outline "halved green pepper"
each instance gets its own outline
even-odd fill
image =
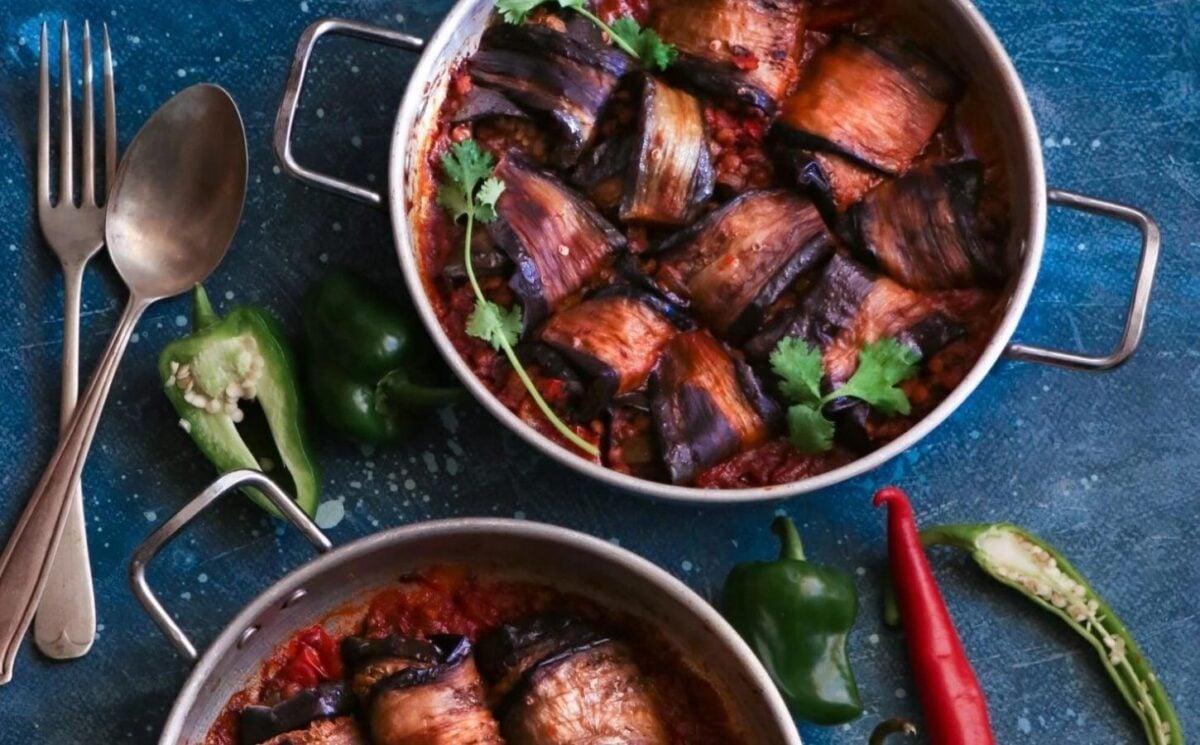
[[[322,279],[309,291],[304,304],[304,322],[307,342],[306,367],[315,408],[327,424],[352,440],[373,445],[398,441],[409,430],[420,413],[461,399],[462,389],[431,384],[441,366],[413,311],[390,302],[371,282],[347,272],[335,272]]]
[[[846,653],[846,641],[857,614],[858,600],[853,578],[847,572],[806,562],[798,532],[790,518],[780,516],[771,526],[783,545],[777,561],[743,563],[732,568],[724,587],[724,613],[763,663],[796,717],[821,725],[841,724],[857,718],[863,711],[856,684]]]
[[[193,333],[169,344],[160,355],[158,366],[165,391],[180,417],[180,426],[187,431],[205,456],[223,473],[242,468],[262,470],[278,482],[310,517],[315,514],[319,492],[319,469],[307,437],[295,363],[281,327],[265,310],[250,306],[236,306],[222,320],[214,311],[202,285],[194,289]],[[273,514],[278,513],[258,490],[245,489],[248,496]]]

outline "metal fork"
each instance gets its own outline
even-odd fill
[[[72,107],[72,81],[68,25],[64,19],[61,30],[60,57],[61,110],[57,202],[52,204],[50,196],[50,88],[46,23],[41,28],[37,177],[37,211],[42,234],[62,264],[65,297],[60,426],[67,425],[78,395],[79,322],[82,279],[87,262],[104,246],[105,208],[96,201],[93,81],[90,28],[85,21],[83,35],[81,150],[79,203],[75,203],[74,174],[77,165],[74,158]],[[35,643],[42,652],[55,659],[72,659],[85,655],[93,644],[96,629],[95,606],[84,519],[82,488],[76,484],[63,535],[39,607],[35,623]],[[108,29],[103,25],[103,78],[105,153],[104,195],[110,187],[117,164],[115,97]]]

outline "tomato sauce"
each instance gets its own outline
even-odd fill
[[[205,739],[205,745],[235,745],[238,741],[237,714],[250,704],[272,705],[319,683],[340,679],[344,674],[338,644],[350,634],[377,637],[398,634],[420,638],[443,633],[463,634],[472,640],[504,623],[545,612],[568,613],[610,630],[631,644],[658,711],[676,745],[736,745],[744,741],[716,689],[676,653],[662,631],[646,627],[644,622],[613,613],[583,598],[535,584],[491,578],[460,565],[440,565],[401,577],[395,586],[378,591],[364,602],[334,613],[335,620],[302,629],[286,642],[264,664],[259,679],[232,698]]]

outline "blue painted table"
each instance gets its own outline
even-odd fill
[[[767,524],[780,508],[802,524],[811,557],[856,569],[864,607],[850,644],[869,715],[845,729],[801,728],[809,743],[860,743],[879,718],[917,710],[900,636],[881,627],[877,612],[884,551],[882,518],[867,503],[874,488],[893,481],[911,489],[923,522],[1013,519],[1063,547],[1129,622],[1174,698],[1187,731],[1200,733],[1200,601],[1200,545],[1195,524],[1200,486],[1200,257],[1200,6],[1193,1],[987,0],[982,4],[1025,78],[1042,133],[1051,183],[1142,206],[1161,220],[1165,248],[1146,338],[1135,360],[1116,372],[1093,376],[1005,361],[947,424],[905,456],[849,484],[781,505],[701,510],[659,505],[593,485],[536,454],[473,405],[462,405],[396,451],[359,450],[320,436],[326,499],[341,501],[346,516],[330,533],[338,543],[392,526],[445,516],[502,515],[567,525],[611,540],[655,560],[711,599],[731,563],[772,553]],[[30,199],[35,128],[37,31],[42,21],[108,21],[116,49],[122,143],[169,94],[196,81],[217,81],[229,88],[242,107],[250,142],[250,194],[242,230],[208,288],[221,305],[263,303],[295,330],[300,292],[333,265],[350,265],[399,282],[385,215],[339,201],[279,176],[269,145],[273,116],[296,37],[318,15],[338,14],[428,35],[448,3],[312,0],[161,4],[150,0],[62,0],[50,14],[39,0],[6,0],[0,10],[0,397],[0,536],[7,536],[54,443],[57,415],[61,290],[55,263],[38,236]],[[125,580],[130,553],[149,531],[212,478],[159,391],[153,362],[160,347],[183,331],[189,303],[181,299],[155,306],[142,323],[114,388],[84,480],[101,631],[94,651],[82,661],[56,665],[23,651],[14,683],[0,691],[0,743],[151,742],[187,670],[136,605]],[[963,560],[940,556],[934,563],[970,654],[988,691],[1000,743],[1136,742],[1140,734],[1088,647],[1024,600],[994,586]],[[309,557],[303,541],[242,504],[227,504],[168,551],[150,575],[183,625],[204,641],[272,579]],[[1135,264],[1136,238],[1128,229],[1057,211],[1051,213],[1046,263],[1018,338],[1095,350],[1112,344],[1119,332]],[[413,59],[332,40],[322,46],[301,116],[299,154],[307,163],[381,183],[392,117]],[[112,268],[100,260],[87,277],[82,353],[89,370],[116,321],[122,299]]]

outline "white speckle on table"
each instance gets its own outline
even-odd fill
[[[436,458],[433,453],[426,451],[421,456],[428,471],[432,474],[438,473],[438,466]]]
[[[857,576],[865,576],[867,571],[865,567],[860,566],[855,569]]]
[[[871,634],[868,638],[869,643],[873,645],[877,645],[880,641],[880,636],[877,634]]]
[[[1073,143],[1069,136],[1064,136],[1060,143],[1062,147],[1070,147]]]
[[[359,149],[362,145],[362,139],[360,135],[355,135],[350,138],[351,145]]]
[[[786,517],[787,513],[785,509],[781,508],[777,508],[773,514],[777,517]]]
[[[327,500],[319,504],[315,517],[315,521],[318,527],[327,530],[337,527],[341,523],[345,516],[344,498],[336,498],[338,499]]]
[[[185,327],[188,322],[187,317],[183,315],[177,315],[175,318],[175,325],[178,327]]]
[[[1090,145],[1092,149],[1096,149],[1100,148],[1102,144],[1100,139],[1096,138],[1091,141]]]
[[[140,340],[140,333],[134,332],[131,336],[130,343],[138,343]]]
[[[609,538],[609,541],[612,545],[619,546],[621,545],[621,542],[619,538],[614,536]]]
[[[522,510],[516,510],[513,514],[514,519],[518,520],[522,520],[526,519],[526,513]]]
[[[307,1],[302,1],[299,5],[300,10],[305,13],[309,12],[309,5]]]
[[[156,521],[157,517],[156,512],[152,510],[148,510],[143,513],[145,518],[148,522],[152,522]]]
[[[895,697],[898,699],[902,699],[906,698],[907,694],[906,690],[903,688],[897,688],[895,691]]]
[[[206,583],[208,580],[208,575],[205,573],[200,573],[197,577],[197,581],[201,583]]]
[[[273,174],[278,175],[281,173],[281,169],[278,165],[274,165],[273,164],[272,169]]]
[[[401,13],[397,13],[394,17],[397,23],[402,23],[405,21],[405,16]]]
[[[315,112],[316,116],[319,118],[324,118],[325,114],[325,110],[323,108],[319,107],[318,107]]]
[[[447,474],[452,476],[457,475],[459,469],[458,462],[452,457],[447,457],[445,461],[445,467]]]
[[[234,291],[230,290],[225,292],[224,296],[226,300],[233,300],[235,296],[235,295]]]
[[[694,567],[693,563],[689,560],[684,559],[681,563],[681,567],[683,571],[688,572],[692,571]]]
[[[353,480],[349,482],[349,487],[356,489],[361,489],[363,485],[361,481]]]
[[[1019,716],[1017,720],[1017,726],[1019,731],[1024,734],[1030,734],[1032,729],[1031,721],[1026,716]]]
[[[180,594],[181,598],[186,601],[190,601],[193,595],[189,592],[185,591]]]
[[[405,489],[411,491],[415,489],[417,483],[412,479],[410,478],[405,480],[404,485]]]
[[[185,77],[187,75],[187,71],[183,68],[179,68],[176,72],[176,75],[181,78]]]
[[[356,65],[352,65],[350,69],[353,74],[357,74],[360,72],[360,68]]]
[[[16,244],[10,244],[9,246],[9,250],[14,252],[18,250]]]
[[[398,485],[394,483],[390,483],[389,486],[389,491],[393,493],[400,491]]]
[[[342,226],[340,222],[335,221],[332,225],[332,230],[335,232],[341,232]]]
[[[439,410],[439,417],[443,427],[450,433],[453,434],[457,432],[459,423],[454,411],[450,408],[443,408]]]

